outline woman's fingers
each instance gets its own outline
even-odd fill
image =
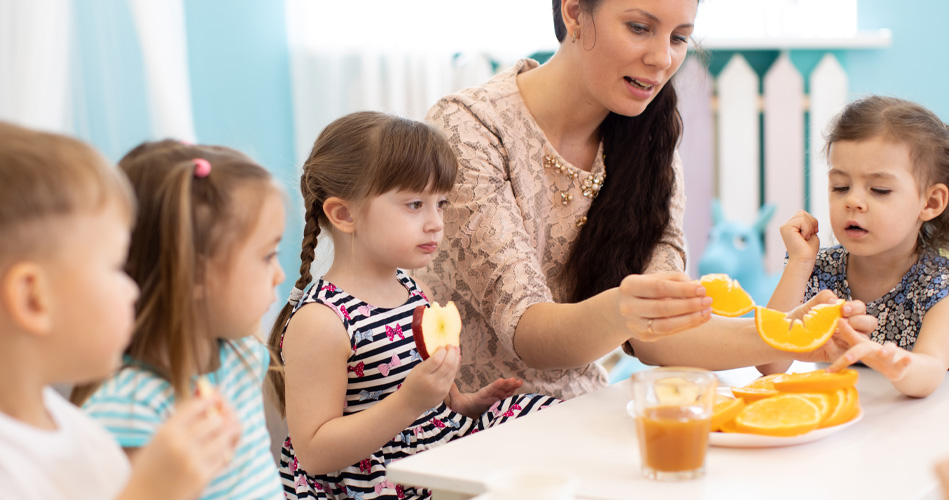
[[[627,318],[661,319],[686,315],[694,313],[711,312],[712,297],[696,297],[686,299],[682,298],[674,299],[630,299],[620,306],[620,312]]]
[[[645,275],[629,275],[621,283],[619,288],[626,296],[648,299],[698,297],[705,297],[705,290],[703,286],[695,282],[687,275],[683,273],[657,273]]]
[[[637,340],[649,342],[655,341],[667,336],[696,327],[708,321],[711,315],[710,311],[702,311],[682,315],[646,320],[645,326],[640,327],[641,334],[636,336]]]

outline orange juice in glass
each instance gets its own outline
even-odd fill
[[[700,478],[705,472],[705,459],[718,377],[709,371],[695,368],[664,367],[633,374],[631,379],[632,407],[635,416],[643,473],[647,478],[668,481]]]

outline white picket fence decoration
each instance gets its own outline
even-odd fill
[[[726,217],[753,223],[760,205],[773,202],[777,208],[766,232],[766,268],[770,273],[782,269],[785,249],[777,228],[797,210],[807,207],[819,219],[821,246],[830,245],[832,236],[828,220],[826,163],[823,156],[824,136],[828,124],[847,102],[847,75],[833,55],[827,52],[808,77],[809,95],[804,93],[804,79],[785,52],[780,55],[764,75],[764,84],[740,53],[733,56],[715,79],[697,62],[687,60],[677,81],[685,133],[679,149],[684,164],[688,202],[685,225],[690,262],[689,272],[694,276],[711,224],[709,213],[712,198],[720,198]],[[708,177],[709,165],[698,159],[703,157],[716,159],[714,183]],[[710,88],[702,82],[714,82],[714,96],[695,89]],[[808,125],[810,133],[805,151],[805,113],[809,113]],[[809,164],[809,181],[805,183],[805,157]],[[763,178],[763,197],[760,187]]]

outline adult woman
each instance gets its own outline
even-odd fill
[[[431,284],[438,300],[454,300],[460,307],[465,327],[459,387],[475,387],[500,375],[524,378],[524,389],[568,398],[605,385],[605,373],[594,361],[619,345],[648,363],[704,366],[715,369],[787,361],[759,340],[750,321],[709,321],[711,299],[683,273],[685,257],[681,225],[684,200],[681,169],[675,150],[682,129],[671,79],[685,58],[698,0],[553,0],[555,29],[561,47],[543,67],[526,59],[482,85],[441,99],[429,113],[428,120],[446,133],[460,159],[459,181],[445,219],[446,246],[421,276]],[[862,314],[862,303],[849,308]]]

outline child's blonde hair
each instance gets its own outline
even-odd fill
[[[392,190],[447,192],[453,187],[457,173],[457,159],[447,140],[435,129],[425,123],[377,112],[357,112],[335,120],[321,132],[304,164],[300,184],[305,210],[305,225],[301,253],[300,277],[294,286],[298,290],[305,290],[312,280],[310,271],[322,225],[329,228],[322,206],[329,197],[336,197],[356,203]],[[276,319],[268,343],[273,352],[279,353],[282,334],[294,306],[287,302]],[[284,379],[283,371],[271,370],[268,375],[280,413],[285,412]]]
[[[207,314],[202,300],[195,297],[195,288],[204,282],[207,264],[211,258],[229,258],[228,250],[248,236],[259,216],[256,201],[279,189],[268,171],[240,152],[224,147],[187,144],[171,140],[143,144],[130,151],[118,164],[128,176],[139,201],[139,214],[131,239],[127,271],[142,290],[136,306],[136,319],[132,339],[125,353],[137,363],[152,370],[170,382],[177,396],[188,398],[191,394],[191,367],[200,366],[196,357],[196,334]],[[96,386],[86,386],[74,392],[72,399],[78,405],[94,392]],[[195,174],[204,161],[212,167],[207,175]],[[252,196],[251,203],[236,196],[240,189]]]
[[[942,183],[949,186],[949,130],[944,122],[930,110],[913,102],[891,97],[870,96],[850,103],[835,119],[828,134],[824,153],[829,163],[830,150],[833,144],[840,141],[861,141],[880,137],[889,142],[907,144],[910,148],[917,185],[921,191],[934,184]],[[939,250],[949,248],[949,212],[944,211],[940,215],[922,224],[918,241]]]
[[[91,147],[78,140],[58,134],[37,131],[0,121],[0,236],[0,270],[11,262],[26,256],[34,257],[44,251],[59,248],[55,241],[56,230],[49,225],[57,219],[84,211],[95,212],[114,202],[132,221],[134,209],[134,201],[128,182],[120,172]]]

